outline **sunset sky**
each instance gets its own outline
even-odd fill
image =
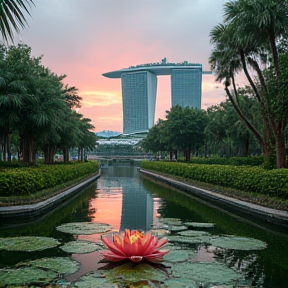
[[[116,70],[139,64],[159,62],[166,56],[168,62],[180,62],[185,61],[203,64],[203,70],[210,70],[208,60],[212,49],[209,37],[210,30],[216,25],[222,21],[224,0],[80,0],[34,0],[35,6],[31,8],[31,17],[27,18],[29,26],[15,37],[15,43],[21,41],[31,47],[33,56],[43,55],[42,63],[58,75],[66,74],[65,83],[78,88],[83,100],[79,113],[92,120],[95,127],[95,131],[110,130],[122,132],[123,126],[121,88],[121,80],[105,78],[102,74],[109,71]],[[216,83],[213,75],[203,75],[202,96],[202,110],[225,99],[225,93],[221,84]],[[170,76],[159,76],[158,81],[155,122],[160,118],[165,118],[165,110],[170,110],[171,105],[170,92]]]

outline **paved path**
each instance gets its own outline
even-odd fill
[[[74,195],[83,188],[89,185],[100,177],[100,173],[93,176],[86,180],[66,190],[65,191],[50,198],[35,204],[22,205],[14,206],[6,206],[0,207],[0,221],[3,221],[8,218],[32,217],[41,214],[49,209],[53,209],[53,207],[57,206],[66,201]]]
[[[215,202],[219,205],[229,207],[233,209],[234,213],[240,212],[248,216],[254,217],[266,222],[273,223],[284,227],[288,227],[288,212],[280,210],[265,207],[240,200],[233,198],[217,193],[213,192],[200,188],[166,177],[143,169],[138,170],[144,174],[157,180],[169,185],[169,186],[177,188],[186,193],[193,196],[196,196],[202,199],[215,203]]]

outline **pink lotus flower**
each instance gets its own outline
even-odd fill
[[[169,250],[157,250],[167,243],[167,239],[165,238],[158,239],[149,232],[143,234],[137,230],[132,230],[126,229],[125,232],[122,231],[117,234],[103,235],[102,240],[106,246],[109,250],[103,250],[99,252],[104,256],[104,258],[113,262],[121,261],[127,259],[131,260],[133,262],[139,262],[143,259],[152,262],[158,262],[162,261],[165,254],[169,252]]]

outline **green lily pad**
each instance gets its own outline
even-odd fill
[[[57,273],[54,272],[50,270],[44,271],[44,270],[32,267],[23,267],[25,268],[13,269],[8,269],[0,270],[0,283],[3,285],[16,285],[33,284],[48,283],[57,277]]]
[[[183,226],[173,226],[169,227],[169,230],[173,232],[187,230],[188,228],[187,227],[182,225]]]
[[[209,285],[231,285],[232,286],[237,280],[241,278],[241,274],[238,273],[233,270],[222,264],[212,263],[193,263],[186,262],[182,263],[175,263],[172,267],[172,275],[175,277],[190,279],[202,284],[202,286],[206,287]]]
[[[103,249],[103,247],[98,245],[93,242],[92,242],[77,240],[78,241],[73,241],[65,243],[64,245],[60,247],[63,251],[70,253],[77,254],[92,253],[90,252],[98,251]]]
[[[211,237],[207,236],[195,237],[191,237],[176,235],[174,236],[169,236],[167,237],[169,242],[174,242],[190,244],[210,244],[210,241]]]
[[[144,263],[136,264],[129,262],[110,270],[108,270],[106,275],[107,279],[114,281],[116,280],[114,279],[123,280],[126,282],[137,282],[145,280],[158,281],[164,281],[167,277],[167,275],[162,271],[148,264]]]
[[[267,244],[263,241],[252,238],[245,237],[229,236],[224,236],[222,237],[212,238],[210,243],[214,246],[221,248],[227,249],[242,250],[261,250],[266,248]]]
[[[25,265],[29,265],[41,268],[49,269],[56,272],[60,274],[70,274],[74,273],[79,270],[80,264],[80,263],[67,257],[56,257],[52,258],[45,258],[39,259],[24,263]]]
[[[160,218],[157,220],[161,223],[163,223],[167,225],[179,226],[183,225],[181,220],[177,218]]]
[[[215,225],[212,223],[207,223],[191,222],[186,222],[182,224],[186,225],[185,226],[197,228],[213,228]]]
[[[77,222],[73,223],[69,223],[63,224],[55,228],[59,231],[76,235],[88,235],[107,232],[113,228],[108,224],[102,223],[82,222]]]
[[[190,279],[180,278],[182,279],[170,279],[166,281],[165,282],[165,288],[199,288],[199,285],[194,281]]]
[[[0,238],[0,250],[2,249],[10,251],[27,251],[25,252],[37,251],[55,247],[59,245],[60,243],[55,239],[47,237],[22,236],[20,237],[16,237]]]
[[[176,262],[184,261],[196,255],[196,252],[195,252],[191,250],[172,250],[174,251],[169,251],[169,253],[165,255],[164,256],[163,258],[165,261]]]
[[[195,237],[206,236],[210,235],[210,233],[203,231],[189,230],[185,230],[187,231],[182,231],[177,233],[178,235],[190,237]]]
[[[166,236],[170,234],[170,231],[165,229],[157,229],[149,231],[152,233],[150,234],[157,237],[161,237]]]
[[[167,250],[172,251],[176,250],[180,250],[184,248],[183,247],[179,245],[177,245],[176,241],[175,243],[171,244],[173,243],[169,243],[164,246],[164,249]]]
[[[118,288],[118,285],[114,283],[108,283],[106,278],[102,278],[104,277],[96,271],[93,272],[88,274],[81,277],[81,280],[73,284],[72,287],[85,288],[99,287],[104,288]]]

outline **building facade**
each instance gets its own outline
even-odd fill
[[[122,87],[122,94],[123,116],[123,134],[131,134],[139,132],[147,132],[154,124],[154,119],[156,98],[157,80],[156,76],[152,73],[147,71],[141,71],[143,72],[129,73],[124,73],[121,75]]]
[[[172,106],[179,105],[185,107],[193,107],[201,109],[202,81],[202,74],[213,74],[209,71],[202,71],[202,65],[197,63],[189,63],[185,61],[181,63],[168,63],[165,57],[160,63],[151,63],[139,65],[115,71],[104,73],[103,76],[110,78],[121,78],[122,88],[123,120],[123,134],[147,133],[154,124],[155,107],[156,103],[157,75],[171,75],[171,94]]]
[[[194,68],[192,69],[172,69],[171,76],[171,99],[172,107],[179,105],[183,107],[191,107],[201,109],[202,80],[202,68]]]

